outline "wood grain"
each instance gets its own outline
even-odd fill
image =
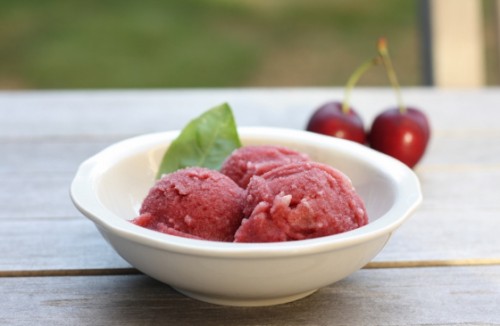
[[[65,218],[0,220],[0,267],[0,271],[24,271],[91,269],[107,269],[126,268],[130,267],[105,241],[91,222],[82,218]]]
[[[292,303],[268,307],[247,308],[227,307],[203,303],[180,295],[168,286],[141,275],[61,277],[6,278],[2,280],[2,299],[0,303],[0,322],[5,325],[30,325],[35,321],[40,325],[145,325],[156,324],[189,325],[412,325],[491,325],[500,323],[497,304],[500,300],[500,266],[484,266],[480,267],[387,269],[362,270],[337,283],[322,289],[304,299]]]
[[[123,263],[102,239],[95,228],[73,206],[69,197],[69,186],[78,162],[68,159],[58,165],[55,158],[53,164],[43,165],[44,173],[27,172],[5,173],[0,188],[0,234],[0,250],[5,253],[0,256],[0,264],[1,268],[38,270],[45,268],[81,268],[85,266],[108,268],[124,267]],[[374,260],[379,261],[415,261],[484,258],[500,258],[500,237],[496,236],[500,225],[499,213],[500,209],[499,194],[500,170],[492,169],[437,169],[422,165],[417,172],[421,180],[424,194],[424,202],[415,214],[401,228],[396,231],[386,247]],[[94,146],[83,146],[86,155]],[[22,198],[9,189],[15,189],[23,194]],[[13,170],[21,164],[12,164],[8,169]],[[62,172],[46,171],[52,167],[56,170],[61,168]],[[46,259],[36,259],[41,252]],[[55,154],[57,146],[53,144],[52,151]],[[76,152],[75,156],[83,156]],[[43,243],[42,248],[37,243]],[[481,192],[476,189],[487,190]]]
[[[498,305],[500,301],[500,186],[500,89],[446,90],[414,88],[402,89],[406,103],[416,105],[428,114],[432,127],[432,140],[426,155],[415,170],[422,184],[424,201],[415,214],[395,232],[383,251],[361,271],[300,301],[275,307],[251,308],[230,308],[201,303],[178,294],[169,287],[140,274],[114,252],[91,223],[74,208],[69,197],[69,186],[79,163],[114,142],[140,134],[181,128],[192,118],[211,106],[227,101],[232,105],[238,124],[244,126],[258,125],[303,129],[309,116],[317,106],[329,100],[343,98],[343,89],[320,88],[316,89],[245,89],[129,91],[66,91],[0,92],[0,296],[0,325],[65,324],[123,325],[150,324],[166,321],[173,324],[320,325],[381,325],[487,325],[500,324]],[[394,104],[394,93],[388,89],[361,89],[353,92],[353,103],[368,124],[378,112]]]
[[[309,88],[243,89],[228,89],[116,91],[42,91],[18,92],[0,91],[0,138],[63,136],[80,135],[98,136],[103,135],[126,135],[168,130],[181,128],[192,118],[203,111],[222,102],[228,102],[233,108],[238,123],[242,125],[260,125],[303,129],[311,112],[326,101],[343,99],[343,88]],[[402,92],[406,104],[417,107],[426,112],[430,119],[432,130],[451,132],[468,130],[483,131],[498,131],[498,114],[496,108],[500,107],[500,98],[497,88],[448,90],[428,88],[404,88]],[[352,95],[352,103],[364,119],[367,127],[375,115],[396,103],[393,91],[387,88],[357,88]]]

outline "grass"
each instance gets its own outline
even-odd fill
[[[87,1],[45,0],[4,0],[0,7],[0,88],[43,89],[92,88],[228,87],[267,86],[320,86],[343,85],[356,66],[374,54],[376,38],[383,35],[388,37],[391,53],[403,85],[415,85],[421,82],[420,70],[417,1],[386,0],[382,1],[356,0],[329,1],[325,0],[210,0],[133,1],[129,0]],[[381,70],[369,74],[361,80],[362,84],[377,85],[388,84]]]

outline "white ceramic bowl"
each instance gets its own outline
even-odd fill
[[[173,287],[183,294],[204,301],[218,304],[244,306],[272,305],[292,301],[308,295],[351,274],[365,265],[382,249],[395,229],[416,209],[422,199],[419,181],[413,172],[399,161],[352,142],[298,130],[267,128],[238,128],[243,145],[275,144],[286,146],[309,154],[312,159],[332,165],[348,175],[365,202],[370,221],[368,225],[346,233],[307,240],[277,243],[228,243],[190,239],[164,234],[134,225],[128,221],[137,216],[141,203],[154,181],[154,177],[165,149],[179,132],[169,132],[143,135],[123,141],[109,147],[82,163],[71,185],[71,197],[77,208],[93,222],[104,237],[125,260],[142,272]]]

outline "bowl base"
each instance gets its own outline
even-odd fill
[[[317,291],[317,289],[297,294],[287,296],[256,299],[233,298],[225,297],[211,296],[194,292],[188,291],[174,287],[175,290],[184,295],[191,298],[201,301],[214,304],[228,306],[252,307],[277,305],[286,303],[298,300],[306,297],[312,294]]]

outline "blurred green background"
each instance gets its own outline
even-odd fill
[[[204,0],[141,1],[121,0],[96,1],[44,0],[2,0],[0,6],[0,89],[137,88],[192,87],[323,86],[343,86],[355,67],[375,54],[375,44],[378,37],[385,35],[402,85],[418,85],[423,83],[421,51],[421,39],[418,0],[385,0],[381,1],[359,0],[330,1],[326,0]],[[371,85],[388,85],[383,71],[379,68],[364,76],[360,84]]]

